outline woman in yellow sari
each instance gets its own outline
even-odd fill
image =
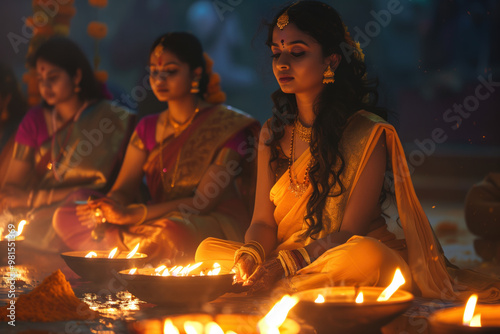
[[[273,54],[273,71],[280,87],[272,96],[276,109],[273,116],[264,126],[260,136],[255,211],[243,245],[208,238],[197,248],[196,261],[218,261],[227,270],[236,269],[236,278],[254,292],[268,287],[279,281],[281,287],[291,291],[343,284],[351,285],[386,286],[392,279],[396,269],[400,268],[406,280],[405,288],[425,297],[455,299],[464,287],[456,284],[438,243],[414,192],[401,144],[393,127],[384,121],[384,110],[376,107],[376,88],[365,79],[366,70],[363,53],[350,36],[338,13],[330,6],[317,1],[299,1],[279,12],[270,26],[267,43]],[[385,186],[388,172],[393,176],[394,192],[404,237],[398,239],[389,229],[382,213],[382,202],[392,191]],[[498,299],[498,285],[490,290],[475,285],[483,298]]]
[[[203,54],[201,45],[197,38],[191,34],[182,32],[164,34],[154,42],[150,54],[150,84],[155,95],[160,101],[168,102],[168,109],[158,114],[147,116],[140,120],[130,140],[122,167],[115,183],[106,197],[98,199],[80,207],[68,206],[59,209],[54,218],[54,227],[67,246],[76,250],[110,249],[118,246],[120,251],[130,251],[139,243],[139,251],[148,254],[150,263],[173,264],[193,260],[195,250],[202,240],[209,236],[238,241],[243,240],[244,233],[249,224],[255,184],[254,165],[255,160],[252,143],[256,142],[259,125],[255,119],[244,113],[221,103],[225,100],[225,95],[220,89],[218,74],[211,72],[211,60]],[[138,195],[145,176],[151,201],[142,204]]]

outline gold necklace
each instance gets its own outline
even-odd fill
[[[303,125],[299,119],[298,115],[297,117],[294,126],[297,130],[298,135],[301,140],[305,142],[310,143],[311,142],[312,128],[313,127],[307,127]]]
[[[166,116],[165,122],[163,124],[162,133],[160,139],[160,150],[159,154],[160,162],[160,171],[163,184],[165,190],[167,189],[166,185],[165,174],[167,173],[167,169],[164,167],[163,160],[163,153],[164,133],[166,128],[168,124],[171,124],[174,129],[174,138],[177,138],[192,122],[199,111],[199,104],[190,117],[185,123],[181,124],[175,121],[170,115],[169,111],[167,111]],[[175,182],[182,149],[182,146],[179,150],[176,160],[172,177],[170,184],[170,188],[175,188]]]
[[[293,177],[292,168],[294,158],[295,154],[294,146],[295,124],[292,130],[290,149],[290,153],[289,164],[288,168],[289,174],[290,184],[288,189],[297,197],[301,197],[306,190],[309,184],[309,172],[311,165],[311,158],[306,169],[304,177],[304,180],[301,184],[296,178]]]

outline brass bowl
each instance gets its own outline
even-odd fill
[[[227,274],[208,276],[162,276],[150,275],[155,271],[151,269],[144,269],[143,271],[135,274],[129,274],[129,270],[124,270],[118,273],[124,279],[126,288],[135,296],[140,299],[147,302],[158,305],[172,305],[187,306],[185,305],[199,306],[218,297],[232,289],[233,278],[234,274]]]
[[[453,307],[440,310],[434,313],[429,317],[430,333],[440,333],[444,334],[449,333],[460,333],[458,334],[467,333],[500,333],[500,305],[477,305],[473,314],[481,314],[481,321],[482,327],[471,327],[462,325],[464,311],[465,307]]]
[[[379,333],[381,327],[385,325],[402,313],[410,307],[414,296],[411,293],[401,290],[396,291],[388,301],[378,302],[376,300],[384,288],[378,287],[361,287],[356,290],[354,287],[328,287],[302,291],[295,294],[299,299],[299,302],[290,312],[301,318],[315,328],[318,333]],[[358,292],[363,292],[364,298],[364,302],[359,304],[355,303],[355,297]],[[320,293],[325,299],[325,303],[314,303]]]
[[[147,260],[147,254],[137,253],[131,258],[126,259],[127,253],[120,253],[114,258],[110,259],[108,258],[109,251],[94,251],[97,255],[97,257],[87,258],[85,256],[89,251],[72,251],[63,253],[62,252],[61,256],[69,267],[71,269],[78,275],[85,280],[97,282],[101,282],[118,276],[118,272],[125,269],[144,266]]]
[[[163,334],[163,328],[166,319],[170,319],[175,327],[176,326],[181,334],[185,333],[183,324],[187,321],[195,321],[205,325],[210,322],[215,322],[220,326],[224,333],[231,331],[240,334],[253,334],[258,333],[257,323],[263,316],[244,314],[218,314],[213,316],[208,314],[195,313],[191,314],[175,315],[161,319],[150,319],[133,322],[129,326],[130,332],[136,334]],[[312,328],[303,329],[296,321],[287,318],[278,330],[282,334],[313,333]]]

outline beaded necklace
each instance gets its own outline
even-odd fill
[[[304,193],[309,185],[309,172],[311,165],[312,160],[311,158],[306,169],[303,182],[301,183],[297,180],[296,175],[294,178],[292,171],[292,166],[294,161],[295,153],[294,144],[295,130],[296,128],[294,123],[292,130],[290,149],[290,154],[288,170],[289,174],[290,184],[288,189],[297,197],[301,197]]]
[[[299,121],[299,117],[297,117],[295,123],[295,127],[297,131],[298,137],[303,141],[309,143],[311,142],[312,129],[313,128],[304,126],[300,120]]]

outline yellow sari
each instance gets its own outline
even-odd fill
[[[387,225],[372,221],[367,236],[354,236],[344,244],[330,249],[324,253],[312,263],[298,272],[295,276],[280,282],[290,290],[298,290],[344,284],[385,285],[394,272],[396,267],[400,267],[408,281],[413,283],[414,292],[428,298],[439,298],[449,300],[468,298],[471,290],[479,293],[482,300],[494,300],[500,298],[500,282],[484,277],[474,272],[450,268],[438,242],[435,238],[428,220],[415,194],[402,146],[394,128],[374,114],[364,111],[360,111],[351,117],[344,131],[340,145],[347,166],[341,176],[345,191],[339,196],[328,198],[324,212],[324,229],[313,238],[319,239],[339,230],[341,226],[344,212],[353,190],[372,153],[379,138],[385,131],[387,151],[394,176],[395,197],[400,220],[406,240],[399,240],[387,229]],[[314,241],[311,237],[303,239],[298,237],[307,227],[304,219],[307,203],[312,192],[311,185],[299,199],[288,190],[289,178],[286,172],[271,189],[270,198],[276,207],[274,214],[278,227],[277,238],[278,242],[277,249],[294,249],[305,246]],[[218,259],[229,260],[237,246],[233,244],[225,246],[212,238],[201,245],[197,253],[197,260],[207,259],[206,254]],[[311,156],[310,150],[306,150],[293,165],[297,179],[302,179]],[[454,284],[456,279],[460,280],[458,284]]]

